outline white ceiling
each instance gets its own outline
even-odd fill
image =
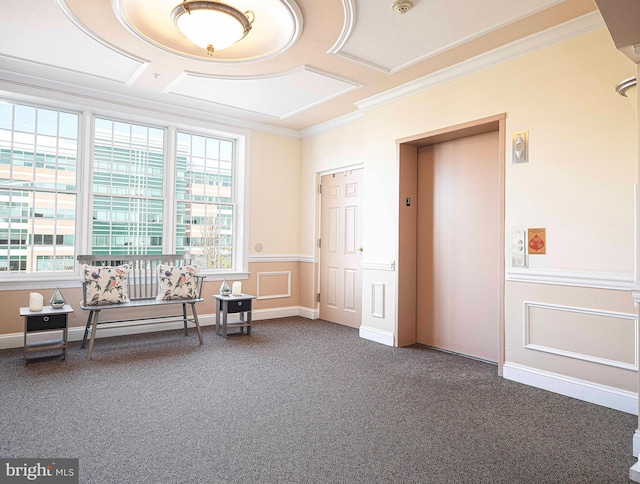
[[[267,46],[264,42],[264,23],[238,44],[210,59],[196,51],[180,56],[165,46],[148,42],[137,26],[154,15],[164,19],[179,0],[33,0],[27,3],[6,2],[0,20],[0,89],[11,90],[11,86],[32,85],[109,101],[117,99],[121,103],[161,106],[170,111],[191,110],[203,117],[232,119],[292,130],[303,130],[358,111],[365,100],[434,74],[556,26],[597,11],[592,0],[415,0],[415,7],[405,14],[393,13],[390,0],[261,0],[254,7],[258,24],[260,8],[270,5],[274,14],[286,16],[291,22],[282,42]],[[226,0],[242,10],[257,0]],[[127,19],[137,22],[136,28],[126,23]],[[176,37],[173,31],[166,37]]]
[[[386,73],[393,73],[488,33],[527,17],[561,2],[561,0],[504,0],[476,1],[462,0],[432,1],[425,0],[415,2],[415,7],[406,14],[394,14],[389,7],[390,3],[385,1],[354,0],[355,21],[352,28],[346,35],[346,41],[335,54]]]

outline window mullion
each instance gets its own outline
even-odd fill
[[[177,206],[176,199],[176,164],[177,154],[176,131],[176,127],[169,127],[167,131],[165,147],[165,170],[163,180],[164,206],[163,241],[163,248],[165,253],[176,253],[176,210]]]
[[[77,236],[75,242],[76,254],[90,254],[93,232],[92,216],[93,212],[93,203],[92,190],[93,180],[92,176],[94,163],[92,154],[93,152],[93,116],[91,112],[82,112],[79,141],[79,147],[80,159],[77,168],[78,189],[77,204],[76,232]]]

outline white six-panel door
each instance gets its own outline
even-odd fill
[[[362,237],[362,217],[361,200],[363,169],[357,169],[322,177],[321,212],[320,286],[320,318],[326,320],[356,328],[361,325],[361,276],[360,263],[362,251],[361,243]]]

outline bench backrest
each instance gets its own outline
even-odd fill
[[[129,265],[130,269],[128,281],[128,292],[130,300],[149,299],[155,299],[158,292],[157,266],[161,264],[176,266],[182,266],[189,265],[194,262],[192,254],[162,254],[160,255],[78,255],[77,259],[80,264],[86,264],[94,266],[117,266],[125,264]],[[203,276],[198,276],[198,284],[197,293],[202,297]],[[86,290],[83,290],[83,300],[86,295]]]

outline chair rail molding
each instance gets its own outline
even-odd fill
[[[314,256],[306,254],[264,254],[266,255],[251,254],[249,257],[249,263],[287,262],[299,262],[314,263]]]
[[[542,269],[512,268],[507,268],[505,280],[508,282],[522,282],[540,284],[547,284],[612,290],[631,291],[634,287],[634,277],[633,273],[612,273],[584,271],[573,271]],[[637,297],[636,301],[640,299],[640,285],[637,285]]]

